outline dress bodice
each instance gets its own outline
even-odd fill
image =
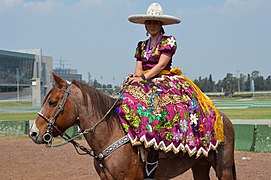
[[[147,58],[146,53],[148,47],[147,46],[149,39],[144,41],[140,41],[137,46],[135,56],[133,57],[135,57],[137,61],[142,61],[142,65],[143,71],[149,70],[157,64],[158,64],[160,56],[163,54],[167,55],[167,56],[171,57],[171,59],[170,61],[165,68],[165,70],[170,70],[171,68],[172,62],[172,56],[174,55],[177,48],[177,46],[176,39],[172,36],[163,36],[160,41],[156,47],[154,47],[155,49],[151,55],[150,58]]]

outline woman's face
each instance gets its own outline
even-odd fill
[[[160,35],[162,24],[162,22],[155,20],[149,20],[145,21],[145,27],[147,31],[148,31],[150,35],[157,35],[159,33]]]

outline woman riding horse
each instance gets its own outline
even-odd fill
[[[80,149],[94,158],[94,167],[102,180],[140,180],[144,178],[152,178],[155,171],[155,178],[162,179],[170,179],[178,176],[191,168],[195,180],[208,180],[211,166],[215,171],[218,179],[236,180],[236,173],[234,159],[234,129],[229,119],[224,115],[219,113],[216,108],[207,96],[203,94],[197,86],[182,74],[178,68],[171,69],[172,57],[176,50],[176,41],[174,37],[163,35],[163,25],[175,24],[181,21],[176,17],[164,15],[161,6],[156,3],[150,6],[147,15],[136,15],[128,17],[131,22],[145,24],[147,31],[151,36],[148,40],[139,42],[135,56],[137,60],[136,70],[123,87],[121,96],[122,100],[116,107],[117,113],[113,110],[118,101],[83,83],[74,80],[70,83],[53,74],[55,84],[45,98],[37,117],[30,129],[29,136],[36,144],[44,144],[48,147],[52,146],[54,137],[60,136],[65,139],[66,143],[71,142],[75,147]],[[77,136],[69,138],[64,131],[75,124],[80,127],[79,135],[83,134],[90,148],[85,147],[74,141]],[[138,142],[143,143],[149,150],[147,163],[143,164],[139,154]],[[159,155],[159,166],[157,161]]]
[[[118,110],[119,117],[125,130],[128,134],[132,144],[136,145],[140,140],[149,150],[147,161],[145,167],[145,173],[144,178],[154,178],[155,169],[158,165],[158,152],[155,150],[162,150],[165,152],[172,151],[177,154],[181,151],[186,152],[191,156],[196,155],[196,158],[202,155],[208,156],[209,150],[217,148],[218,144],[224,141],[223,126],[220,114],[209,98],[190,80],[182,74],[179,68],[171,68],[172,62],[172,58],[176,51],[177,45],[175,37],[164,35],[164,30],[163,26],[167,25],[181,23],[178,18],[164,14],[161,6],[157,3],[152,3],[149,7],[146,14],[139,14],[130,16],[128,20],[133,23],[144,24],[148,35],[151,35],[147,40],[138,42],[135,55],[136,63],[135,72],[129,76],[128,82],[123,89],[122,103]]]

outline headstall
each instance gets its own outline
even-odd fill
[[[69,82],[67,82],[67,88],[63,91],[65,92],[63,98],[62,98],[60,103],[54,115],[50,118],[49,118],[42,113],[43,112],[38,112],[38,115],[45,119],[48,124],[46,132],[43,136],[43,140],[49,144],[51,144],[53,138],[52,131],[54,127],[59,133],[63,134],[55,125],[56,120],[59,114],[63,111],[67,98],[70,93],[71,89],[71,83]]]

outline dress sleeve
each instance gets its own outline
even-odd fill
[[[141,57],[143,56],[141,56],[142,52],[142,41],[141,41],[137,44],[136,51],[134,57],[135,57],[137,61],[142,61]]]
[[[170,57],[171,57],[175,54],[177,47],[177,45],[175,37],[171,36],[169,36],[165,38],[162,43],[160,48],[161,54],[164,54]]]

